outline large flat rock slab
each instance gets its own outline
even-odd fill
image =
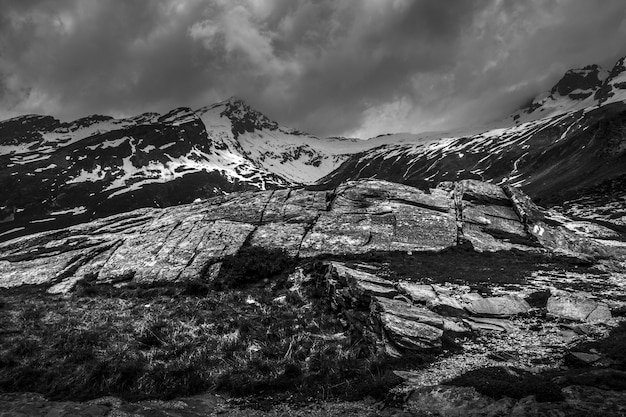
[[[478,294],[470,294],[467,296],[463,297],[465,302],[464,308],[472,315],[482,317],[507,317],[528,312],[531,308],[527,301],[516,295],[506,295],[498,297],[483,297]]]
[[[457,240],[456,217],[451,193],[440,189],[433,189],[430,194],[415,188],[401,185],[390,187],[388,182],[381,181],[369,181],[365,182],[350,182],[339,187],[336,191],[328,211],[324,211],[302,243],[300,255],[304,257],[310,257],[330,252],[338,254],[363,253],[378,251],[410,251],[439,250],[456,245]]]
[[[548,314],[554,317],[572,321],[587,322],[604,322],[612,317],[611,311],[606,303],[581,296],[571,295],[552,295],[547,302],[547,310]]]
[[[516,250],[566,252],[569,256],[592,257],[598,252],[598,245],[563,227],[552,227],[546,223],[542,211],[518,190],[470,180],[445,184],[428,190],[377,180],[363,180],[344,183],[334,190],[320,191],[289,189],[234,193],[189,204],[161,209],[140,209],[66,228],[17,238],[0,244],[0,287],[14,287],[27,284],[48,286],[56,292],[70,291],[75,283],[87,277],[103,282],[172,282],[209,279],[218,264],[228,257],[235,257],[245,245],[283,251],[289,256],[305,260],[331,256],[355,256],[373,253],[405,253],[436,252],[469,242],[475,251]],[[453,309],[458,301],[440,294],[434,302]],[[372,294],[380,292],[370,283]]]

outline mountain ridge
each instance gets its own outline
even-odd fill
[[[467,132],[381,135],[367,140],[344,138],[323,138],[281,125],[236,97],[196,109],[180,107],[163,114],[150,112],[122,119],[93,114],[67,123],[50,116],[26,115],[0,122],[0,188],[9,191],[0,196],[0,239],[27,232],[63,226],[141,207],[163,207],[243,190],[312,186],[319,188],[332,187],[346,180],[377,178],[415,185],[466,179],[477,179],[521,186],[533,197],[550,202],[550,194],[572,194],[581,186],[590,187],[624,175],[624,104],[626,97],[626,68],[622,57],[608,73],[595,64],[568,71],[547,94],[537,96],[531,105],[515,113],[504,123]]]

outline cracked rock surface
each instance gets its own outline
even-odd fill
[[[243,246],[259,246],[271,249],[282,249],[292,257],[307,258],[363,254],[375,252],[400,253],[434,252],[461,246],[484,252],[511,250],[557,253],[584,261],[625,251],[623,247],[591,237],[582,236],[553,221],[549,225],[539,209],[517,190],[471,180],[441,184],[436,188],[427,190],[376,180],[347,182],[332,191],[313,191],[293,189],[238,193],[191,204],[161,209],[141,209],[63,229],[17,238],[0,244],[0,287],[13,287],[27,284],[47,287],[49,292],[66,293],[80,280],[88,277],[102,283],[137,282],[177,282],[191,280],[212,280],[222,260],[237,253]],[[473,300],[475,308],[488,310],[504,300]],[[442,294],[437,302],[454,309]],[[504,302],[513,309],[513,300]]]

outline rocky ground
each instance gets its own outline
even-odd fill
[[[2,347],[0,409],[11,415],[317,415],[625,415],[626,393],[626,324],[626,252],[620,227],[580,220],[575,222],[559,213],[546,213],[516,189],[472,181],[448,183],[426,190],[380,181],[349,182],[332,191],[282,190],[235,194],[188,205],[163,209],[145,209],[60,230],[20,238],[0,244],[0,284],[4,287]],[[346,402],[349,397],[307,391],[308,399],[294,392],[294,396],[251,395],[242,400],[231,392],[185,396],[166,402],[96,396],[75,404],[67,395],[51,402],[38,395],[10,391],[6,375],[20,382],[20,368],[27,359],[37,366],[33,353],[11,351],[12,343],[34,339],[43,347],[47,337],[57,342],[46,327],[53,324],[73,332],[65,317],[41,312],[47,307],[80,314],[90,319],[82,325],[92,334],[106,321],[110,339],[140,349],[137,358],[150,358],[140,376],[127,382],[140,395],[155,368],[182,346],[168,340],[189,338],[185,349],[197,350],[194,339],[220,346],[235,333],[238,345],[230,356],[209,358],[234,366],[248,366],[256,352],[279,351],[278,357],[265,364],[277,369],[276,377],[303,384],[317,382],[325,391],[343,383],[331,374],[321,375],[309,360],[325,343],[341,355],[352,355],[359,370],[374,359],[354,353],[366,350],[388,358],[383,372],[395,374],[401,383],[374,399]],[[163,320],[175,320],[163,314],[175,305],[183,306],[193,319],[155,327],[152,336],[121,326],[146,311]],[[257,331],[265,317],[286,317],[283,325],[291,328],[280,344]],[[209,305],[234,305],[232,316],[246,317],[251,325],[214,314],[205,316]],[[115,358],[115,353],[96,339],[87,359]],[[230,321],[228,326],[210,327],[215,320]],[[9,321],[19,319],[22,328],[9,328]],[[108,375],[106,381],[113,388],[119,379]],[[260,269],[267,274],[250,279]],[[222,378],[207,371],[205,378]],[[280,287],[271,283],[282,275]],[[297,376],[287,374],[296,365]],[[347,376],[351,370],[337,366]]]

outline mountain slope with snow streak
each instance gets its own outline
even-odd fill
[[[391,144],[353,155],[338,169],[319,181],[321,187],[332,187],[348,179],[377,178],[413,185],[465,179],[476,179],[498,183],[520,186],[535,199],[544,203],[559,203],[568,198],[576,198],[578,192],[626,175],[626,69],[623,57],[609,73],[596,66],[591,66],[578,70],[570,70],[548,93],[538,96],[531,105],[514,114],[507,121],[496,123],[502,127],[487,129],[481,133],[444,136],[439,141],[417,144]]]
[[[166,114],[146,113],[131,118],[121,119],[95,115],[65,124],[49,116],[28,115],[0,122],[0,188],[4,191],[0,196],[0,239],[33,230],[49,229],[141,207],[163,207],[242,190],[259,190],[311,184],[334,170],[352,154],[394,141],[424,141],[420,135],[404,134],[386,136],[367,141],[342,138],[321,138],[279,125],[235,97],[197,110],[179,107]]]
[[[613,103],[587,112],[582,110],[533,121],[506,128],[493,129],[477,135],[443,138],[438,142],[414,145],[398,144],[379,147],[353,156],[335,171],[320,181],[320,186],[331,187],[349,179],[375,178],[413,185],[465,179],[477,179],[496,183],[520,186],[535,199],[544,202],[556,201],[575,195],[576,190],[596,185],[626,173],[626,103]]]
[[[0,123],[0,188],[4,191],[0,196],[0,235],[14,229],[44,229],[147,206],[168,206],[235,191],[274,188],[290,185],[291,181],[266,170],[235,149],[231,151],[226,144],[233,142],[231,120],[223,116],[223,129],[211,129],[206,127],[197,112],[181,107],[165,115],[149,114],[120,120],[98,116],[94,116],[72,123],[62,123],[52,117],[40,116],[25,116]],[[225,102],[214,110],[221,113],[233,103]]]

